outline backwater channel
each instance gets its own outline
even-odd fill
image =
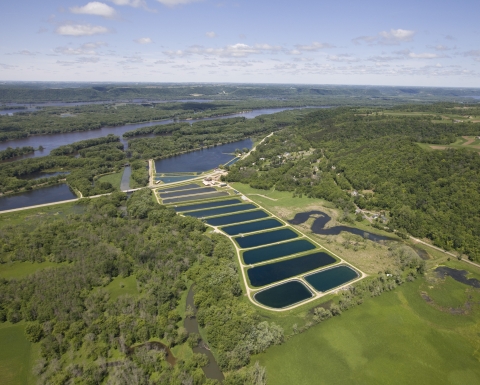
[[[80,131],[42,135],[34,135],[24,138],[0,142],[0,151],[4,150],[8,147],[16,148],[17,147],[30,146],[36,149],[42,146],[44,150],[37,150],[32,154],[25,155],[15,159],[20,159],[45,156],[52,150],[60,146],[67,145],[78,141],[102,137],[112,134],[119,136],[126,149],[130,138],[123,138],[123,133],[145,127],[175,123],[175,119],[168,119],[166,120],[129,124],[112,127],[101,127],[103,128],[87,131]],[[185,122],[192,123],[200,121],[204,121],[226,119],[237,117],[243,117],[250,119],[266,114],[271,114],[287,110],[296,109],[300,108],[268,108],[266,109],[260,109],[224,116],[209,118],[203,118],[192,120],[180,120],[180,122]],[[146,136],[139,136],[135,138],[152,137],[156,135],[148,135]]]
[[[193,348],[193,353],[201,353],[207,355],[209,362],[206,366],[202,368],[204,372],[206,377],[211,379],[215,379],[221,382],[224,380],[224,376],[214,357],[212,353],[206,344],[202,339],[197,346]],[[185,318],[184,322],[184,326],[188,333],[194,333],[199,334],[199,327],[196,317],[190,318]],[[192,287],[187,296],[186,306],[191,306],[194,310],[195,315],[197,311],[194,302],[194,292]]]
[[[310,212],[297,213],[293,219],[288,221],[290,224],[297,225],[304,223],[313,215],[319,216],[314,221],[311,227],[311,231],[316,234],[323,235],[339,235],[342,231],[361,236],[362,237],[373,241],[379,243],[383,241],[397,240],[393,238],[375,234],[362,230],[346,226],[336,226],[325,229],[325,225],[332,219],[329,215],[321,211],[308,211]]]

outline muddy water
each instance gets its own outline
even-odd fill
[[[209,362],[206,366],[202,368],[207,378],[215,379],[223,383],[224,376],[215,359],[212,353],[208,348],[208,346],[202,339],[198,346],[193,348],[194,353],[199,353],[206,354],[209,360]],[[184,326],[188,333],[195,333],[199,334],[199,328],[198,323],[195,317],[191,318],[185,318],[184,322]],[[195,315],[197,310],[194,304],[194,294],[193,289],[190,289],[187,298],[186,304],[191,306],[194,309]]]
[[[457,281],[476,288],[480,288],[480,280],[473,278],[467,278],[468,271],[463,270],[459,270],[451,268],[444,266],[438,266],[435,270],[440,277],[444,278],[448,275]]]

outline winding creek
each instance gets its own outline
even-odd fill
[[[207,355],[209,362],[206,366],[202,368],[204,372],[206,377],[211,379],[215,379],[221,382],[224,380],[224,376],[212,352],[208,348],[208,346],[202,339],[197,346],[193,348],[194,353],[201,353]],[[197,321],[195,317],[189,318],[186,317],[184,321],[184,326],[188,333],[195,333],[199,334],[199,326]],[[197,310],[194,303],[194,292],[192,287],[188,292],[187,298],[186,305],[192,307],[194,311],[194,314],[196,314]]]

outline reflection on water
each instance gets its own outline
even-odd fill
[[[33,190],[18,194],[4,196],[0,196],[0,211],[15,209],[60,201],[63,201],[77,198],[77,197],[66,184],[61,184]]]

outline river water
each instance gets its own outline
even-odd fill
[[[103,127],[99,129],[87,131],[40,135],[36,135],[0,143],[0,151],[4,150],[8,147],[16,148],[17,147],[30,146],[36,149],[42,146],[43,150],[38,150],[33,153],[14,159],[20,159],[45,156],[49,154],[51,150],[63,145],[67,145],[78,141],[102,137],[112,134],[120,137],[126,149],[128,145],[128,139],[124,139],[122,136],[125,132],[135,130],[140,128],[158,125],[162,125],[174,123],[174,119],[166,119],[168,120],[139,123],[125,125],[113,127]],[[251,119],[261,115],[271,114],[287,110],[297,109],[299,108],[269,108],[265,109],[261,109],[224,116],[209,118],[204,118],[193,120],[183,120],[179,121],[193,123],[199,121],[205,121],[223,119],[227,119],[237,117],[243,117]],[[149,135],[147,136],[140,136],[136,138],[153,136],[155,135]]]

